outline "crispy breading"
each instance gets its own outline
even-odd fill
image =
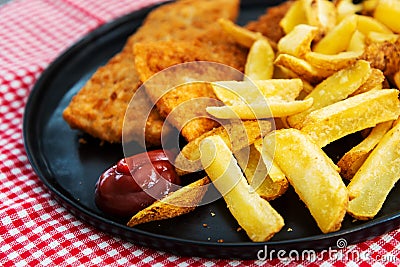
[[[234,20],[238,14],[239,0],[182,0],[161,6],[151,12],[136,33],[129,37],[122,51],[116,55],[105,65],[99,68],[73,99],[63,113],[63,117],[72,127],[88,133],[93,136],[109,142],[121,142],[125,112],[131,99],[141,84],[134,66],[134,56],[132,52],[132,45],[137,42],[161,40],[193,40],[214,26],[218,18],[222,17]],[[155,146],[160,144],[161,129],[163,124],[163,120],[154,108],[150,113],[145,128],[146,145]],[[136,121],[132,116],[136,112],[144,117],[143,111],[148,110],[149,100],[143,95],[143,105],[134,106],[135,112],[130,112],[130,121]],[[130,127],[133,140],[140,141],[143,137],[143,128],[137,127]]]
[[[250,30],[255,32],[259,32],[274,42],[278,43],[278,42],[285,34],[283,30],[280,26],[279,23],[285,15],[288,10],[293,3],[293,1],[287,1],[283,3],[276,6],[271,7],[267,8],[266,13],[260,16],[256,21],[252,21],[248,23],[245,27]]]
[[[370,62],[372,67],[376,68],[382,71],[388,80],[393,84],[395,84],[394,80],[394,76],[400,69],[400,39],[399,37],[395,43],[387,41],[383,42],[373,42],[368,44],[361,58],[366,60]]]
[[[221,28],[216,28],[205,34],[193,42],[178,42],[168,41],[145,43],[138,43],[134,46],[135,60],[136,68],[142,81],[145,82],[153,75],[169,67],[182,63],[197,61],[206,61],[220,63],[230,66],[242,72],[246,61],[248,50],[238,45],[235,41],[224,34]],[[193,99],[204,98],[212,100],[217,99],[210,85],[205,83],[195,84],[180,86],[166,92],[168,82],[172,79],[167,77],[163,80],[163,87],[158,86],[145,86],[149,96],[154,101],[162,117],[168,117],[170,123],[180,130],[183,137],[188,141],[190,141],[219,125],[216,121],[206,117],[205,107],[211,102],[203,101],[191,101],[191,104],[184,106],[182,104]],[[195,68],[188,70],[188,73],[182,73],[183,70],[174,77],[178,77],[173,86],[192,80],[198,75],[202,81],[207,74],[207,81],[214,81],[228,79],[226,72],[218,73],[211,69],[204,70],[204,65],[195,70]],[[175,110],[179,105],[181,107],[179,113]],[[174,111],[174,117],[169,115]],[[237,75],[236,78],[242,78],[242,76]]]

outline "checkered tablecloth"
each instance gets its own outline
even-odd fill
[[[22,137],[22,119],[26,102],[33,85],[41,73],[60,53],[87,33],[114,18],[160,1],[160,0],[15,0],[0,7],[0,169],[0,266],[117,266],[214,266],[221,265],[234,266],[251,265],[258,266],[271,264],[281,266],[295,265],[304,266],[344,266],[346,262],[350,266],[400,266],[400,229],[360,244],[342,249],[342,254],[328,255],[317,254],[318,258],[312,261],[294,258],[278,259],[267,261],[239,261],[182,257],[138,246],[102,232],[77,218],[55,201],[33,171],[24,149]],[[351,250],[362,257],[349,257],[350,253],[345,253]]]

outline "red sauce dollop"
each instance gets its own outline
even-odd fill
[[[117,216],[124,217],[131,216],[155,202],[156,198],[159,199],[167,195],[177,187],[170,184],[180,185],[180,180],[173,166],[168,159],[168,152],[161,150],[154,150],[122,159],[118,163],[107,170],[102,174],[96,184],[95,193],[95,201],[97,206],[106,213]],[[145,192],[148,189],[151,195]]]

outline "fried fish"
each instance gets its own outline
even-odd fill
[[[121,142],[123,129],[124,116],[131,99],[141,84],[134,62],[135,58],[133,51],[133,43],[163,40],[192,40],[203,34],[215,25],[218,18],[222,17],[234,20],[238,16],[239,0],[182,0],[158,7],[149,14],[137,32],[130,36],[121,52],[117,54],[95,72],[83,87],[73,98],[63,113],[64,118],[72,128],[78,129],[100,139],[110,142]],[[156,146],[160,144],[161,132],[163,120],[154,108],[149,112],[146,125],[142,127],[128,127],[133,132],[129,134],[133,140],[138,141],[143,140],[143,132],[145,131],[146,146]],[[140,114],[152,104],[148,98],[143,93],[141,105],[135,106],[130,114],[138,114],[146,117],[148,114]],[[130,122],[134,122],[135,118],[130,117]]]

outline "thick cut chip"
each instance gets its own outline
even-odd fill
[[[178,174],[183,175],[192,172],[200,171],[202,168],[200,160],[200,156],[199,145],[202,140],[207,137],[216,135],[221,137],[226,143],[230,149],[234,152],[238,151],[252,144],[256,140],[264,136],[271,131],[272,126],[270,121],[243,121],[245,122],[238,121],[215,128],[186,144],[176,158],[174,165]]]
[[[341,52],[345,51],[349,44],[353,35],[356,30],[357,24],[357,15],[353,15],[345,18],[336,26],[323,38],[314,46],[313,51],[324,54],[330,54],[332,55]]]
[[[341,21],[349,16],[353,15],[362,11],[363,9],[363,5],[361,4],[354,4],[352,0],[338,0],[336,6],[338,14],[338,21]]]
[[[364,34],[357,30],[353,33],[353,34],[350,41],[346,51],[356,51],[354,52],[360,51],[364,51],[364,50],[366,46],[366,42],[365,40],[366,38]]]
[[[237,42],[241,45],[250,49],[256,40],[263,39],[268,42],[269,42],[267,38],[260,33],[251,31],[234,23],[230,20],[222,18],[218,20],[218,22],[221,26],[223,30]],[[276,44],[271,42],[272,46],[276,47]]]
[[[312,65],[308,62],[302,59],[286,54],[279,54],[276,59],[274,63],[278,66],[288,69],[294,73],[300,78],[312,84],[316,84],[320,82],[335,72],[331,70],[320,69]]]
[[[347,51],[345,52],[341,52],[337,54],[331,55],[321,54],[323,53],[311,52],[306,54],[306,60],[313,66],[317,68],[322,69],[333,71],[337,71],[353,64],[363,55],[363,51]]]
[[[245,104],[229,106],[222,106],[218,107],[210,106],[206,108],[206,111],[216,118],[223,119],[240,119],[244,120],[265,119],[270,118],[285,117],[300,113],[308,109],[312,106],[313,100],[312,98],[305,100],[287,101],[272,99],[265,99],[264,103],[260,102],[256,103]]]
[[[348,186],[350,200],[347,212],[355,218],[362,220],[372,219],[380,210],[387,196],[396,183],[399,179],[400,167],[400,126],[398,123],[394,128],[387,132],[379,143],[366,160],[359,170],[355,175]]]
[[[288,117],[288,121],[291,126],[296,128],[300,128],[302,122],[307,115],[313,111],[345,99],[350,95],[356,91],[359,87],[365,83],[371,74],[371,70],[369,62],[363,60],[359,60],[353,65],[347,68],[341,70],[335,73],[316,86],[311,93],[307,95],[305,99],[313,98],[313,104],[311,108],[301,113]]]
[[[292,5],[286,13],[285,15],[279,23],[279,24],[286,34],[287,34],[292,31],[295,27],[296,26],[300,24],[307,24],[307,17],[306,17],[302,1],[294,1]]]
[[[364,34],[366,36],[367,36],[369,32],[374,32],[385,33],[389,34],[393,32],[392,31],[382,23],[370,16],[358,15],[358,21],[357,30]]]
[[[335,5],[331,2],[327,0],[301,0],[303,3],[303,8],[304,8],[308,23],[310,25],[318,27],[319,33],[315,40],[319,40],[336,25],[337,19],[337,11]]]
[[[301,58],[303,58],[309,52],[311,52],[311,44],[318,32],[318,27],[302,24],[295,26],[292,31],[280,39],[278,43],[278,49],[279,53],[287,54]]]
[[[258,242],[267,241],[284,227],[284,220],[274,208],[264,199],[259,196],[250,186],[247,182],[231,151],[223,140],[223,139],[217,136],[212,136],[204,139],[200,144],[201,160],[206,172],[212,181],[214,185],[224,198],[228,208],[231,213],[237,221],[241,228],[245,230],[249,238],[253,241]]]
[[[295,129],[283,129],[272,132],[264,138],[263,150],[267,153],[274,156],[274,160],[282,170],[300,198],[304,202],[323,233],[327,233],[339,230],[343,219],[346,213],[348,202],[348,195],[346,187],[333,165],[333,163],[319,147],[306,135]]]
[[[303,88],[303,83],[301,79],[271,79],[269,80],[243,81],[224,81],[212,83],[213,89],[216,95],[224,104],[232,106],[233,105],[255,103],[260,102],[260,98],[264,97],[267,98],[274,98],[289,101],[294,101],[299,95]]]
[[[264,163],[268,170],[268,174],[272,181],[279,184],[285,185],[287,184],[287,180],[285,175],[279,167],[273,160],[273,158],[262,149],[263,141],[262,137],[254,142],[254,146],[256,149],[260,154]]]
[[[208,188],[210,181],[208,177],[203,178],[198,180],[171,193],[164,198],[155,202],[146,208],[140,211],[133,216],[127,224],[129,227],[133,227],[139,224],[155,221],[173,218],[190,212],[194,210],[198,206],[202,199]]]
[[[265,162],[261,156],[260,152],[256,148],[254,143],[248,147],[238,151],[234,155],[239,165],[243,171],[248,182],[253,189],[258,194],[263,198],[267,200],[272,200],[280,196],[285,193],[288,187],[288,182],[282,171],[279,178],[276,174],[277,167],[275,163],[275,165],[270,167],[263,162]],[[258,139],[257,141],[262,141],[262,139]]]
[[[239,7],[239,0],[208,0],[204,1],[194,0],[184,0],[160,6],[149,13],[142,26],[129,38],[122,51],[109,60],[106,64],[98,69],[72,100],[63,113],[64,118],[72,128],[76,128],[108,142],[121,142],[124,118],[126,110],[133,96],[141,84],[134,62],[135,57],[132,51],[133,43],[161,40],[192,40],[217,26],[216,20],[222,17],[233,20],[237,18]],[[139,117],[148,116],[145,132],[146,144],[150,146],[160,145],[163,120],[156,109],[151,110],[149,117],[147,111],[153,104],[143,93],[143,99],[134,107],[135,111],[130,115],[138,114]],[[132,127],[130,135],[137,141],[141,141],[143,137],[143,124],[142,127]],[[133,117],[129,119],[134,122],[137,118]]]
[[[245,75],[252,80],[262,80],[271,79],[273,75],[275,55],[273,50],[271,46],[267,40],[261,39],[254,42],[250,49],[247,59],[245,67]]]
[[[398,97],[399,90],[394,89],[387,89],[383,90],[374,90],[354,96],[323,108],[313,111],[307,116],[303,122],[302,132],[310,136],[318,146],[323,147],[332,142],[352,133],[368,128],[373,127],[379,123],[397,119],[400,113],[400,107]]]
[[[372,68],[369,76],[367,80],[353,93],[349,96],[352,96],[372,90],[378,90],[383,88],[383,83],[385,79],[385,77],[382,71],[378,69],[374,68]]]
[[[388,27],[393,31],[397,33],[400,33],[400,4],[398,0],[380,0],[377,5],[374,12],[373,16]]]
[[[352,148],[339,160],[337,164],[339,167],[341,176],[347,179],[351,180],[355,174],[359,169],[375,146],[379,143],[382,138],[386,133],[392,127],[393,121],[389,121],[381,123],[374,127],[366,138],[357,145]]]

